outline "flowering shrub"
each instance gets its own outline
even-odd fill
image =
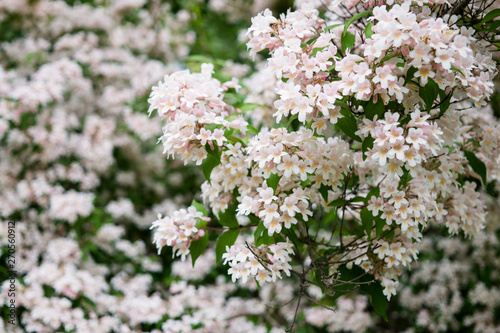
[[[385,300],[396,294],[402,269],[417,258],[425,230],[433,225],[444,225],[451,234],[477,235],[485,226],[485,199],[481,190],[496,178],[498,129],[469,118],[486,104],[493,91],[493,77],[498,73],[491,53],[495,48],[476,32],[481,28],[489,28],[490,17],[486,17],[473,27],[467,26],[464,17],[448,14],[438,18],[432,3],[406,1],[386,3],[364,2],[365,9],[345,20],[345,5],[352,8],[359,4],[335,1],[328,4],[328,18],[322,18],[314,3],[304,3],[298,9],[276,17],[267,9],[252,19],[247,45],[252,56],[266,49],[268,53],[266,71],[276,78],[272,105],[267,97],[260,103],[253,92],[255,88],[240,87],[235,79],[228,81],[217,80],[211,65],[203,64],[201,74],[185,71],[166,76],[153,90],[149,99],[150,112],[157,111],[164,121],[163,134],[160,139],[167,154],[200,165],[207,180],[201,187],[204,203],[212,209],[209,225],[200,219],[172,219],[181,228],[219,229],[222,233],[216,243],[217,258],[226,258],[233,280],[255,278],[259,283],[275,281],[283,270],[298,277],[301,291],[311,284],[320,287],[323,295],[333,299],[355,287],[368,294],[375,310],[385,317]],[[199,240],[188,239],[193,264],[212,238],[206,232]],[[153,224],[156,245],[160,249],[171,239],[162,233],[170,222],[158,221]],[[253,124],[252,109],[264,107],[274,118],[274,123],[264,119]],[[275,246],[290,249],[277,258]],[[203,211],[197,203],[189,209]],[[247,90],[252,102],[244,99]],[[246,240],[253,233],[253,241]]]

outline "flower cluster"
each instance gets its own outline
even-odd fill
[[[186,161],[193,160],[199,165],[206,157],[207,153],[205,147],[207,143],[213,151],[215,142],[218,147],[222,147],[227,141],[224,132],[228,129],[236,129],[245,134],[247,123],[242,117],[235,116],[231,122],[225,118],[233,115],[234,110],[224,102],[222,92],[226,89],[239,87],[232,81],[222,84],[217,79],[212,78],[213,64],[203,64],[201,73],[191,73],[187,70],[168,75],[154,88],[148,101],[150,103],[149,114],[155,109],[167,122],[163,129],[163,134],[161,138],[164,148],[164,153],[171,155],[178,154]]]
[[[340,180],[352,162],[351,156],[346,142],[336,138],[330,138],[326,140],[315,138],[310,130],[297,130],[289,133],[283,129],[272,129],[268,132],[262,131],[250,141],[246,150],[248,154],[247,161],[251,165],[258,165],[259,169],[263,170],[263,178],[269,179],[271,175],[277,175],[280,179],[276,191],[266,186],[258,186],[247,187],[245,191],[240,191],[242,198],[238,208],[239,214],[246,215],[252,213],[262,218],[270,236],[275,232],[280,232],[282,223],[288,228],[297,223],[296,213],[301,214],[303,220],[307,221],[312,212],[308,210],[310,201],[326,205],[319,192],[319,186],[328,184],[332,186],[331,194],[335,193],[341,185]],[[307,180],[311,181],[309,185],[301,187],[296,186]],[[286,193],[291,189],[293,193]],[[334,200],[330,196],[327,200]]]
[[[192,241],[204,236],[206,231],[198,228],[201,221],[209,221],[209,218],[203,217],[203,213],[199,212],[194,206],[191,206],[187,209],[176,210],[171,217],[167,216],[162,218],[160,214],[157,219],[152,225],[151,229],[156,228],[153,241],[156,245],[158,249],[158,253],[160,253],[163,246],[172,246],[174,250],[174,255],[177,254],[184,260],[189,252],[189,247]]]
[[[435,158],[442,148],[442,132],[435,122],[431,122],[427,120],[430,116],[417,110],[411,114],[411,119],[408,123],[401,126],[399,120],[399,114],[385,113],[385,118],[377,121],[376,116],[373,121],[365,119],[364,124],[358,132],[361,137],[368,136],[374,139],[373,148],[366,154],[387,172],[388,178],[380,184],[380,197],[371,197],[368,208],[376,217],[380,212],[389,226],[394,222],[401,226],[401,231],[415,239],[420,239],[419,225],[425,225],[427,220],[434,215],[433,194],[440,194],[441,187],[435,185],[438,181],[435,173],[429,173],[422,166],[428,159]],[[405,171],[414,179],[408,180],[406,188],[402,188],[398,185]]]
[[[287,79],[286,82],[279,81],[275,90],[279,97],[274,103],[276,110],[274,114],[277,122],[290,115],[297,115],[299,121],[304,123],[314,118],[313,126],[320,134],[323,130],[326,122],[329,121],[334,124],[341,118],[340,109],[334,102],[341,96],[339,92],[341,88],[337,82],[330,82],[326,80],[336,57],[337,49],[330,41],[336,36],[329,32],[315,33],[325,26],[318,16],[319,12],[308,5],[304,4],[300,11],[290,12],[279,20],[273,17],[270,11],[265,11],[252,19],[252,26],[249,30],[250,40],[247,44],[253,54],[264,49],[270,49],[269,69],[275,74],[278,79]],[[301,44],[314,39],[314,42],[304,48]]]
[[[391,175],[402,176],[401,166],[405,165],[409,168],[413,168],[425,161],[429,158],[436,155],[442,146],[443,139],[441,138],[442,132],[438,125],[434,122],[427,121],[431,116],[418,110],[416,110],[409,115],[411,119],[407,124],[401,125],[400,120],[400,115],[397,113],[386,112],[383,119],[370,121],[369,119],[364,119],[365,125],[357,133],[361,136],[369,136],[374,139],[374,145],[369,154],[373,160],[375,160],[382,166],[389,164],[390,172]]]
[[[476,187],[475,183],[466,182],[464,187],[453,195],[445,212],[447,218],[445,222],[448,229],[451,234],[456,234],[462,231],[467,235],[476,235],[479,231],[485,227],[486,208],[484,203],[481,199],[479,193],[475,192]]]
[[[292,249],[291,243],[285,242],[277,242],[276,244],[268,245],[262,245],[258,247],[251,245],[236,244],[227,248],[227,252],[223,255],[224,263],[229,263],[230,268],[228,273],[232,275],[233,282],[241,278],[244,283],[251,277],[255,278],[259,283],[275,281],[282,278],[281,271],[285,272],[289,277],[291,267],[290,263],[291,259],[290,255],[294,253]]]
[[[449,25],[441,18],[431,17],[431,10],[426,6],[414,13],[410,6],[412,2],[405,2],[400,5],[396,4],[388,10],[386,6],[373,7],[373,19],[376,23],[372,28],[374,33],[366,42],[364,49],[364,61],[352,67],[346,73],[359,80],[360,75],[370,78],[373,84],[373,93],[378,95],[386,102],[394,95],[401,104],[403,100],[403,94],[408,95],[403,104],[407,106],[413,105],[418,97],[414,89],[409,89],[403,86],[410,78],[409,72],[411,67],[415,69],[414,76],[421,86],[425,86],[430,78],[434,79],[441,89],[448,92],[457,87],[465,91],[466,95],[480,105],[485,105],[485,100],[493,91],[493,84],[491,80],[496,71],[494,62],[490,56],[486,56],[479,51],[481,47],[472,36],[473,30],[459,29],[455,26]],[[387,63],[378,60],[394,53],[398,54]],[[397,67],[402,60],[404,65],[400,71]],[[373,65],[377,65],[374,70],[370,70]]]

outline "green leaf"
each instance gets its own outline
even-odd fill
[[[272,188],[274,193],[276,193],[276,190],[280,180],[282,176],[280,176],[274,173],[272,173],[268,179],[266,181],[268,186]]]
[[[335,200],[331,202],[330,202],[328,206],[337,207],[343,206],[345,202],[346,201],[342,198],[339,198]]]
[[[342,23],[338,23],[340,24],[334,24],[326,27],[322,30],[325,32],[332,29],[343,25]]]
[[[367,195],[365,201],[365,202],[367,205],[369,200],[370,200],[372,196],[379,197],[380,197],[380,189],[377,185],[377,187],[372,188]]]
[[[358,175],[354,174],[349,177],[348,185],[347,183],[348,188],[353,188],[357,185],[359,184],[359,180],[360,180]],[[351,201],[350,199],[349,201]]]
[[[206,158],[201,165],[202,170],[205,177],[208,182],[211,183],[210,177],[212,170],[220,164],[220,160],[218,160],[213,156],[209,154]]]
[[[363,12],[355,14],[351,19],[347,20],[344,26],[344,34],[346,33],[349,26],[355,21],[363,17],[372,13],[372,10],[368,10]]]
[[[334,286],[334,289],[341,292],[336,292],[333,298],[334,300],[341,296],[346,294],[348,290],[357,287],[355,286],[360,286],[360,290],[362,290],[363,286],[369,284],[359,284],[364,283],[375,280],[374,279],[373,275],[365,273],[360,267],[355,265],[349,270],[346,265],[343,264],[337,269],[340,274],[339,280],[343,281],[341,285]],[[351,280],[353,282],[347,282]]]
[[[486,193],[487,193],[494,198],[498,198],[500,194],[500,193],[497,189],[497,181],[493,180],[488,183],[486,187]]]
[[[363,161],[365,161],[367,156],[366,153],[367,153],[369,149],[373,148],[374,138],[370,136],[367,136],[363,141],[362,145]]]
[[[371,238],[371,232],[373,225],[373,216],[371,212],[365,207],[360,211],[360,215],[363,226],[369,238]]]
[[[43,285],[42,288],[43,288],[44,296],[48,298],[53,297],[55,293],[55,289],[49,286],[45,285]]]
[[[342,108],[340,112],[344,117],[338,119],[337,125],[342,132],[356,141],[360,142],[362,141],[360,137],[354,133],[358,130],[357,126],[357,122],[356,118],[352,115],[351,111],[345,108]]]
[[[226,91],[224,94],[224,100],[225,100],[227,104],[234,105],[238,105],[242,104],[243,100],[244,100],[245,96],[238,93],[228,92]]]
[[[206,209],[204,205],[194,200],[191,202],[191,206],[194,206],[199,212],[203,213],[203,216],[208,216],[207,210]]]
[[[480,25],[481,25],[491,20],[492,20],[497,17],[500,16],[500,9],[495,9],[493,10],[487,14],[486,14],[482,20],[479,24]]]
[[[365,36],[370,39],[373,34],[372,28],[374,24],[371,22],[370,22],[366,25],[365,32]]]
[[[483,183],[483,185],[487,184],[487,170],[485,165],[473,152],[469,151],[464,151],[465,156],[467,159],[472,169],[480,176]]]
[[[350,107],[345,101],[341,100],[335,100],[334,105],[346,108],[346,109],[350,109]]]
[[[219,124],[215,124],[211,123],[213,124],[205,124],[204,126],[205,130],[208,130],[212,132],[216,129],[222,129],[223,127],[223,126]],[[205,146],[207,151],[208,150],[211,149],[208,143]]]
[[[247,131],[254,134],[259,134],[259,132],[256,128],[249,124],[248,126],[247,124]]]
[[[381,218],[382,217],[375,216],[374,218],[376,230],[376,235],[378,238],[382,234],[384,226],[386,225],[386,220]]]
[[[457,68],[452,65],[451,66],[451,70],[455,71],[459,73],[463,76],[464,76],[463,72]]]
[[[274,244],[274,238],[271,236],[269,236],[268,232],[264,225],[263,221],[260,221],[260,222],[254,234],[254,240],[255,246],[259,246],[263,244]]]
[[[355,42],[355,35],[347,31],[344,31],[341,37],[341,49],[343,53],[345,53],[347,49],[352,50],[353,47]]]
[[[305,187],[312,183],[312,182],[308,177],[305,181],[301,181],[300,184],[301,187]]]
[[[386,110],[386,107],[383,102],[381,98],[376,102],[378,103],[373,103],[372,99],[364,108],[365,115],[368,119],[373,120],[375,115],[377,115],[377,119],[382,119]]]
[[[228,209],[224,212],[219,212],[219,220],[220,224],[229,228],[238,228],[239,224],[236,218],[236,214],[234,210],[230,209]]]
[[[222,152],[220,151],[218,146],[217,144],[213,144],[214,149],[211,149],[211,146],[207,143],[205,147],[206,150],[208,154],[209,155],[213,157],[220,163],[221,156]]]
[[[385,55],[380,61],[379,64],[382,64],[387,61],[397,56],[395,53],[391,52],[390,53]]]
[[[258,107],[262,107],[266,108],[266,106],[261,104],[251,103],[242,103],[238,108],[243,112],[245,112],[253,110]]]
[[[266,230],[265,226],[263,225],[263,221],[259,221],[259,223],[254,233],[254,243],[257,247],[258,246],[257,243],[259,239],[262,235],[263,231]]]
[[[421,97],[425,104],[427,111],[430,111],[433,105],[433,104],[437,97],[439,92],[439,88],[435,81],[429,78],[427,83],[424,87],[420,87],[419,94],[420,98]]]
[[[416,69],[414,66],[411,66],[408,70],[406,75],[405,77],[405,81],[404,85],[408,84],[414,77],[414,75],[417,71],[417,67]]]
[[[500,19],[499,21],[495,21],[491,24],[489,28],[489,32],[498,33],[498,31],[497,31],[500,26]]]
[[[257,279],[258,278],[254,278],[254,279],[256,283],[258,292],[260,293],[260,284]]]
[[[226,246],[231,247],[235,242],[239,234],[240,229],[230,229],[220,235],[217,241],[216,248],[216,262],[219,262],[221,260],[222,256],[226,251]]]
[[[412,177],[409,172],[404,166],[403,169],[403,174],[400,178],[400,180],[398,186],[399,189],[405,189],[407,184],[412,178]]]
[[[400,126],[401,124],[404,128],[404,125],[408,124],[411,119],[411,116],[407,115],[408,116],[402,116],[400,119]]]
[[[292,115],[288,120],[288,122],[285,127],[286,129],[290,128],[290,126],[297,118],[298,120],[298,114],[294,114],[296,115]]]
[[[369,296],[371,304],[376,312],[383,317],[386,322],[388,321],[387,314],[387,299],[383,293],[383,289],[379,282],[373,282],[369,284],[365,284],[360,287],[361,292],[365,293]]]
[[[353,203],[356,202],[364,202],[365,200],[365,198],[360,196],[358,196],[354,197],[355,198],[349,200],[349,202]]]
[[[246,143],[241,139],[237,137],[233,136],[228,136],[224,135],[228,138],[228,140],[235,142],[235,143],[238,142],[242,144]]]
[[[318,190],[320,193],[325,202],[328,202],[328,191],[330,188],[330,187],[323,184],[321,184],[319,190]]]
[[[446,94],[443,90],[439,90],[440,102],[439,108],[440,106],[440,111],[437,117],[438,119],[442,117],[447,110],[449,109],[451,102],[451,96],[453,95],[453,91],[448,94]]]
[[[208,244],[209,237],[208,236],[208,232],[205,231],[205,235],[197,240],[192,242],[190,246],[190,252],[192,260],[192,266],[193,268],[197,259],[205,250]]]

